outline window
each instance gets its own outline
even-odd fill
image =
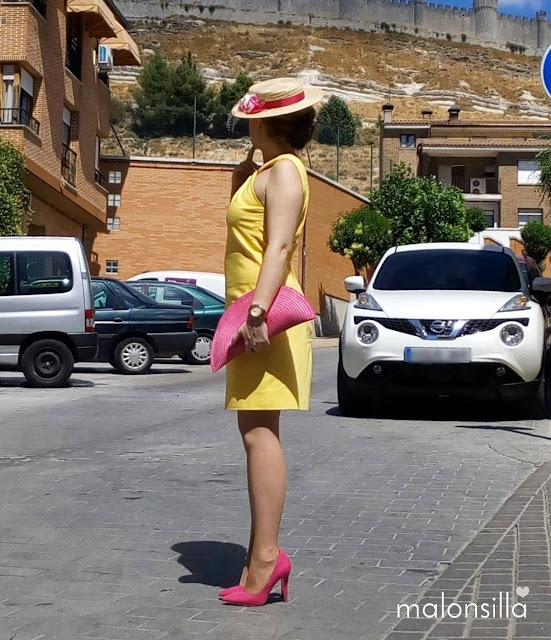
[[[492,210],[483,210],[484,214],[486,215],[487,221],[487,227],[489,228],[493,228],[497,226],[496,223],[496,216],[494,211]]]
[[[121,205],[121,195],[119,194],[109,194],[108,199],[108,205],[112,207],[120,207]]]
[[[542,221],[542,209],[530,209],[522,208],[518,210],[519,218],[519,226],[523,226],[532,221]]]
[[[435,290],[468,291],[491,291],[512,292],[521,290],[521,280],[514,260],[506,254],[496,251],[482,249],[472,250],[433,249],[426,250],[401,251],[392,255],[384,261],[374,284],[375,289],[393,291]]]
[[[66,67],[79,79],[81,79],[82,55],[82,21],[81,14],[77,13],[71,13],[67,15],[66,32]]]
[[[12,253],[0,253],[0,296],[14,295],[15,282],[14,273],[14,258]]]
[[[65,147],[69,148],[71,141],[72,118],[72,114],[70,110],[64,107],[63,110],[63,121],[62,138],[62,142]]]
[[[20,117],[20,123],[26,126],[28,126],[32,117],[34,108],[34,79],[23,69],[21,69],[20,103],[21,116]]]
[[[108,217],[107,220],[107,229],[111,231],[120,231],[120,218],[118,217]]]
[[[415,147],[416,141],[416,136],[413,134],[402,134],[400,137],[400,146],[403,147],[407,148],[411,148]]]
[[[105,282],[92,281],[92,291],[94,302],[94,309],[113,309],[115,305],[115,297]]]
[[[118,274],[119,272],[119,261],[117,260],[107,260],[106,263],[106,273],[111,274]]]
[[[118,171],[110,171],[109,174],[109,183],[112,184],[121,184],[122,180],[122,172]]]
[[[63,293],[70,291],[73,286],[73,273],[69,255],[62,252],[18,252],[17,257],[17,290],[19,294],[28,295]]]
[[[4,98],[2,108],[0,121],[4,124],[12,124],[14,120],[15,97],[14,92],[15,69],[13,65],[5,65],[2,67],[3,85],[3,94]]]
[[[536,160],[531,161],[518,161],[518,185],[539,185],[541,182],[541,174],[540,163]]]

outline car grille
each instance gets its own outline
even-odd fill
[[[375,322],[390,330],[410,335],[417,335],[422,338],[436,339],[434,338],[446,339],[455,338],[492,330],[503,324],[510,322],[517,322],[527,327],[529,323],[529,318],[499,319],[491,319],[471,320],[467,321],[461,330],[454,336],[454,329],[456,321],[446,321],[445,326],[442,332],[438,333],[434,331],[432,326],[435,320],[420,320],[411,321],[407,319],[375,318],[371,318],[362,316],[355,316],[354,319],[355,324],[370,320]],[[422,326],[424,332],[424,336],[417,329],[415,325]]]

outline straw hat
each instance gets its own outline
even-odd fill
[[[279,116],[299,111],[311,106],[323,99],[323,91],[318,89],[305,88],[302,81],[297,78],[287,77],[267,80],[253,84],[246,95],[232,108],[231,114],[235,117],[249,119],[273,117]]]

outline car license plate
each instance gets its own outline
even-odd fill
[[[451,363],[471,363],[471,349],[467,348],[422,348],[406,348],[404,355],[405,362],[414,363],[432,364]]]

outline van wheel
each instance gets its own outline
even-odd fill
[[[342,361],[342,356],[339,355],[337,378],[337,392],[339,408],[343,416],[354,417],[361,417],[361,406],[360,399],[355,392],[351,389],[348,381],[349,379],[344,369]]]
[[[44,339],[35,342],[25,349],[21,359],[21,368],[28,382],[32,387],[53,388],[65,386],[73,371],[74,363],[74,358],[70,349],[62,342],[55,340]]]
[[[114,353],[114,364],[119,372],[130,375],[147,373],[153,364],[154,356],[153,349],[145,339],[137,337],[132,337],[122,340],[117,346]]]

